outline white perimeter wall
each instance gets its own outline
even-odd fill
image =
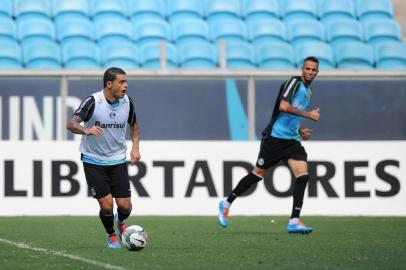
[[[146,175],[139,181],[150,196],[141,198],[132,186],[134,211],[132,215],[216,215],[218,202],[223,196],[223,178],[224,162],[237,161],[255,164],[260,142],[154,141],[142,141],[141,146],[142,161],[146,164]],[[302,215],[327,215],[406,216],[406,141],[382,142],[305,142],[304,145],[308,153],[309,161],[320,161],[332,163],[336,172],[328,182],[338,197],[328,197],[321,184],[317,184],[317,197],[306,195]],[[78,150],[79,142],[0,142],[0,216],[29,215],[98,215],[98,205],[94,199],[87,196],[87,188]],[[264,187],[264,182],[260,182],[253,194],[236,200],[230,212],[234,215],[290,215],[292,198],[274,196]],[[58,161],[68,161],[78,167],[78,172],[72,175],[67,165],[62,166],[57,175],[68,176],[78,182],[80,188],[76,194],[68,196],[52,196],[52,164]],[[283,192],[289,189],[291,182],[290,172],[282,166],[274,171],[273,182],[276,190]],[[185,165],[173,167],[173,184],[169,183],[162,166],[157,166],[157,161],[164,162],[179,161]],[[246,170],[239,167],[232,170],[233,187],[246,174]],[[71,181],[61,179],[59,192],[65,193],[72,189]],[[358,194],[365,193],[367,197],[346,196],[345,184]],[[173,195],[165,197],[165,180],[173,190]],[[213,180],[215,195],[209,196],[207,185]],[[317,176],[326,175],[326,167],[318,166]],[[186,196],[187,189],[192,181],[191,197]],[[34,196],[34,179],[43,183],[38,185]],[[136,168],[130,167],[130,176],[138,173]],[[378,164],[388,164],[379,173]],[[388,197],[377,196],[376,191],[384,192]],[[391,194],[391,190],[396,190],[396,182],[401,188]],[[42,169],[42,177],[38,177],[38,168]],[[37,170],[34,177],[34,162]],[[347,164],[347,175],[344,171]],[[16,196],[9,194],[21,194]]]

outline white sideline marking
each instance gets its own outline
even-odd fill
[[[69,259],[84,262],[89,264],[107,269],[124,270],[126,269],[124,268],[106,263],[103,263],[88,259],[75,255],[69,254],[59,251],[54,251],[43,248],[35,247],[29,245],[25,243],[20,242],[16,242],[5,239],[0,238],[0,242],[2,242],[19,248],[31,250],[44,253],[44,254],[49,255],[59,256],[69,258]]]

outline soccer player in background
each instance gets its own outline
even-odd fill
[[[130,156],[130,162],[133,166],[140,158],[139,148],[140,132],[136,119],[134,102],[127,94],[128,83],[125,71],[119,68],[113,67],[106,70],[103,77],[104,89],[84,99],[67,123],[67,129],[76,134],[83,134],[80,149],[86,180],[93,197],[97,199],[100,207],[99,216],[107,234],[107,244],[109,248],[121,248],[119,239],[126,226],[125,220],[129,217],[132,210],[130,184],[126,160],[126,133],[129,129],[132,145]],[[114,216],[114,206],[113,197],[117,205],[117,212]],[[115,233],[114,222],[117,226],[119,235]]]
[[[307,154],[300,142],[301,139],[306,140],[311,136],[312,130],[300,126],[300,122],[303,117],[308,118],[314,121],[318,121],[320,116],[320,109],[318,108],[308,111],[312,91],[310,85],[317,75],[319,63],[318,58],[310,56],[305,59],[301,71],[301,76],[293,77],[283,83],[276,101],[270,122],[262,133],[262,137],[260,149],[256,165],[251,173],[242,178],[226,199],[220,202],[218,218],[220,225],[225,228],[228,226],[228,220],[229,210],[234,200],[246,191],[254,184],[262,180],[268,168],[275,165],[281,161],[285,162],[292,172],[295,178],[293,190],[293,204],[291,216],[287,228],[288,233],[308,233],[312,232],[313,228],[305,225],[299,218],[303,202],[304,193],[309,179],[307,161]]]

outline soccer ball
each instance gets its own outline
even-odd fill
[[[137,225],[132,225],[128,227],[127,227],[122,234],[122,243],[123,247],[124,247],[131,251],[139,251],[141,250],[147,245],[148,241],[148,235],[147,233],[141,226]]]

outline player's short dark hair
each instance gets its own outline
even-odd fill
[[[103,77],[103,86],[106,87],[108,81],[114,81],[119,73],[121,75],[126,75],[125,71],[123,69],[116,67],[111,67],[106,70]]]
[[[307,61],[311,61],[316,63],[319,64],[319,61],[317,57],[313,56],[309,56],[305,58],[303,62],[303,64]]]

